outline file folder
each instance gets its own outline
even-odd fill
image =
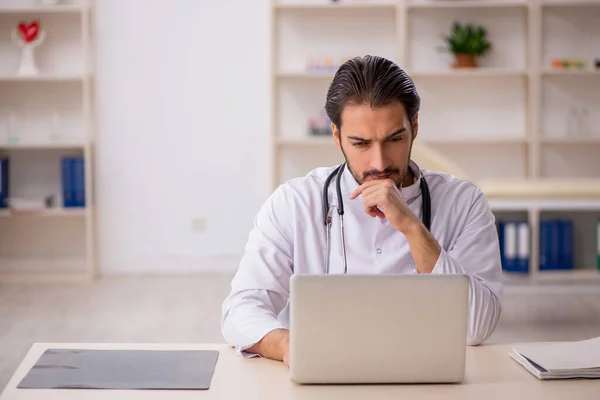
[[[597,269],[600,270],[600,220],[598,220],[596,224],[596,244],[597,262]]]
[[[561,247],[560,268],[570,270],[574,268],[573,253],[573,222],[569,220],[561,221]]]
[[[70,208],[75,206],[74,184],[72,171],[73,159],[68,157],[61,158],[61,171],[63,206],[65,208]]]
[[[503,253],[504,269],[511,272],[517,270],[517,224],[514,222],[505,222],[503,226]]]
[[[573,342],[528,343],[514,346],[508,355],[539,379],[549,379],[600,378],[600,337],[591,339]]]
[[[530,233],[529,224],[525,222],[518,223],[517,240],[517,261],[515,266],[515,270],[519,272],[528,272],[529,268],[530,252]]]
[[[19,389],[82,389],[161,390],[165,389],[178,390],[206,390],[210,388],[219,353],[213,350],[100,350],[78,349],[50,349],[45,351],[28,373],[18,385]]]
[[[9,167],[8,158],[2,158],[0,161],[0,208],[8,208],[9,188]]]

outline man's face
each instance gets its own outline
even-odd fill
[[[333,123],[332,128],[336,143],[343,153],[350,171],[359,185],[371,179],[392,179],[400,188],[409,170],[408,165],[413,141],[417,137],[418,127],[417,118],[412,129],[404,107],[400,102],[396,101],[388,105],[373,109],[366,105],[347,105],[342,113],[341,135]],[[413,182],[404,182],[405,186]]]

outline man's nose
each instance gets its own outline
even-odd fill
[[[371,168],[378,171],[382,172],[389,166],[389,162],[386,157],[383,150],[382,146],[379,144],[377,144],[372,147],[371,162]]]

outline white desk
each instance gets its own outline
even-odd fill
[[[485,400],[498,399],[546,399],[598,399],[600,395],[600,380],[554,381],[539,381],[508,356],[509,346],[491,346],[469,347],[467,353],[467,367],[465,381],[461,384],[386,385],[312,386],[300,386],[289,380],[287,367],[280,362],[257,358],[245,360],[235,354],[234,350],[226,345],[193,344],[112,344],[38,343],[34,344],[0,396],[0,400],[33,400],[108,399],[112,400],[129,399],[234,399],[238,400],[295,399],[342,399],[346,400],[359,399],[442,399],[446,400],[461,399]],[[205,391],[132,391],[67,389],[61,390],[19,389],[15,388],[46,349],[51,347],[59,348],[114,349],[215,349],[220,351],[210,390]]]

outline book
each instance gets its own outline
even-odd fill
[[[597,269],[600,270],[600,220],[598,220],[596,224],[596,242],[597,264]]]
[[[556,379],[593,378],[600,378],[600,337],[580,341],[568,342],[528,343],[515,346],[509,351],[509,356],[519,363],[528,371],[539,379],[545,380]]]
[[[8,158],[2,158],[0,161],[0,208],[8,208],[9,188],[9,163]]]

